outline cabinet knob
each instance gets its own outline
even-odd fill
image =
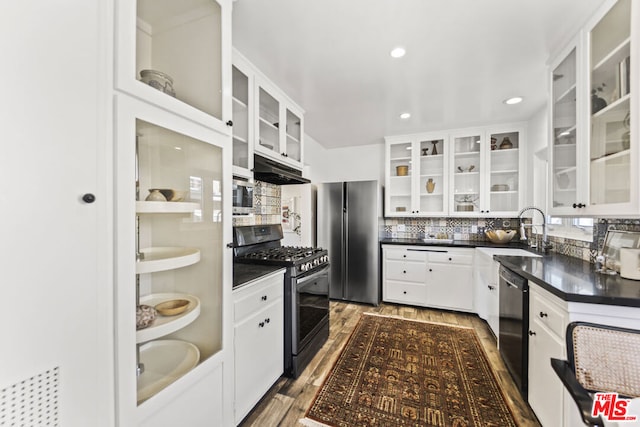
[[[403,274],[406,274],[406,270],[403,270]]]
[[[405,258],[406,258],[406,254],[402,256],[404,257]]]
[[[432,272],[432,270],[433,269],[429,268],[429,272]]]
[[[267,301],[267,295],[263,295],[261,298],[262,301]]]
[[[265,321],[265,323],[270,323],[270,318],[266,318]]]
[[[586,205],[582,203],[573,203],[573,208],[581,208],[586,207]]]
[[[494,290],[495,288],[495,286],[489,285],[488,286],[489,291],[490,290]]]
[[[535,336],[536,334],[536,332],[529,330],[528,334],[530,335],[528,336]]]
[[[227,243],[226,246],[228,248],[233,248],[233,243]]]
[[[450,261],[452,261],[452,258],[450,257],[447,259]]]
[[[263,322],[259,322],[259,327],[261,328],[265,326],[265,323]]]
[[[228,120],[226,123],[227,126],[231,127],[233,126],[233,122],[232,120]]]
[[[408,293],[406,291],[402,291],[404,292],[402,293],[406,295]]]
[[[544,312],[540,311],[539,314],[539,315],[541,318],[548,317],[548,314]]]
[[[95,202],[96,198],[94,194],[90,193],[87,193],[82,196],[82,199],[85,203],[90,204],[94,202]]]

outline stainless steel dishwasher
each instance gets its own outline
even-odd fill
[[[529,292],[527,279],[500,265],[499,273],[499,330],[498,347],[503,360],[525,400],[527,399],[528,389],[528,362]]]

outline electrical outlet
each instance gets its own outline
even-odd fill
[[[400,224],[398,225],[397,226],[397,231],[400,232],[405,232],[405,226],[404,224]]]
[[[477,233],[478,231],[478,226],[476,225],[472,225],[471,228],[471,233]]]

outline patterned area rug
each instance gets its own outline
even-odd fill
[[[382,426],[386,427],[407,426],[485,426],[508,427],[516,424],[500,390],[475,331],[471,328],[454,326],[375,315],[364,314],[320,390],[302,422],[307,425],[344,427],[361,426]]]

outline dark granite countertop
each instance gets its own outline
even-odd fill
[[[233,266],[233,289],[236,289],[262,277],[277,271],[280,270],[285,271],[285,268],[278,266],[272,266],[252,264],[234,263]]]
[[[528,249],[527,245],[515,240],[507,244],[497,244],[487,241],[456,240],[449,242],[426,242],[421,239],[403,238],[388,238],[379,240],[381,244],[404,245],[432,246],[455,247],[466,247],[470,248],[483,247],[507,248]]]
[[[536,283],[546,290],[566,301],[598,304],[640,307],[640,281],[621,278],[619,275],[605,275],[595,272],[595,266],[588,262],[568,256],[553,253],[542,257],[531,257],[495,255],[494,258],[507,268]]]

